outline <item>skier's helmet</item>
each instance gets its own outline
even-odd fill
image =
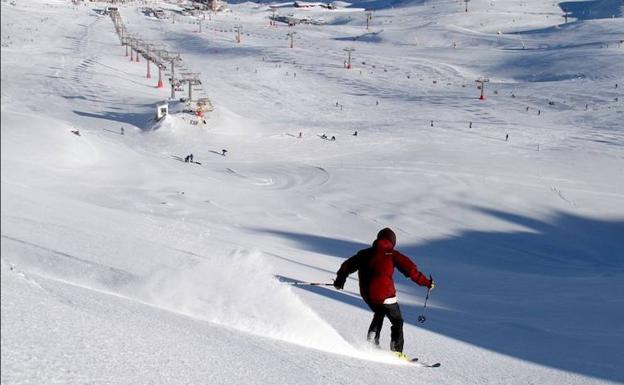
[[[395,246],[396,244],[396,236],[394,232],[394,231],[389,228],[385,228],[381,230],[380,230],[377,235],[377,239],[385,239],[391,241],[392,245]]]

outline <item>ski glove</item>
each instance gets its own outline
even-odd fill
[[[345,278],[338,276],[334,281],[333,285],[337,290],[341,290],[343,289],[345,284],[346,278]]]

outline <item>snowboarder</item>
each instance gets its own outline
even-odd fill
[[[364,301],[374,313],[372,321],[368,330],[367,340],[378,346],[384,317],[388,317],[391,323],[391,338],[390,349],[395,352],[400,359],[407,360],[407,356],[402,353],[404,344],[403,333],[403,320],[397,300],[393,277],[395,267],[406,276],[419,285],[432,289],[436,286],[432,278],[427,278],[408,257],[395,250],[396,240],[396,234],[389,228],[383,228],[377,235],[376,239],[370,248],[361,250],[343,263],[338,271],[333,285],[337,290],[342,290],[349,274],[358,271],[360,293]]]

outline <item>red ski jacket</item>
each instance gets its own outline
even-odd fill
[[[396,297],[396,292],[393,279],[394,268],[395,267],[403,274],[419,285],[428,287],[430,284],[430,280],[418,270],[417,266],[407,257],[394,249],[392,242],[387,239],[378,239],[373,243],[372,247],[361,250],[342,264],[338,272],[336,281],[344,282],[349,274],[358,271],[360,294],[365,301],[370,304],[382,304],[387,298]]]

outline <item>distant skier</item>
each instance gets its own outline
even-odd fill
[[[507,143],[509,136],[509,134],[506,134],[505,140]]]
[[[121,135],[124,135],[125,131],[124,133],[124,129],[122,126],[120,130]]]
[[[184,162],[188,163],[190,159],[190,155],[187,155],[184,160]]]
[[[222,156],[226,156],[227,150],[226,149],[222,149]]]
[[[395,352],[400,359],[408,360],[406,355],[402,353],[404,344],[403,331],[403,320],[397,300],[393,277],[395,267],[406,276],[419,285],[432,289],[436,286],[434,281],[426,277],[409,258],[394,249],[396,242],[396,234],[389,228],[383,228],[377,235],[377,239],[373,242],[372,247],[361,250],[343,263],[338,271],[334,283],[334,287],[339,290],[343,289],[347,276],[358,271],[360,293],[363,299],[374,313],[372,321],[368,330],[367,340],[378,346],[384,317],[388,317],[391,323],[391,338],[390,349]]]
[[[357,136],[358,135],[358,131],[356,130],[353,134],[353,136]]]
[[[335,135],[334,137],[333,135],[331,138],[332,141],[335,141],[336,139]]]

